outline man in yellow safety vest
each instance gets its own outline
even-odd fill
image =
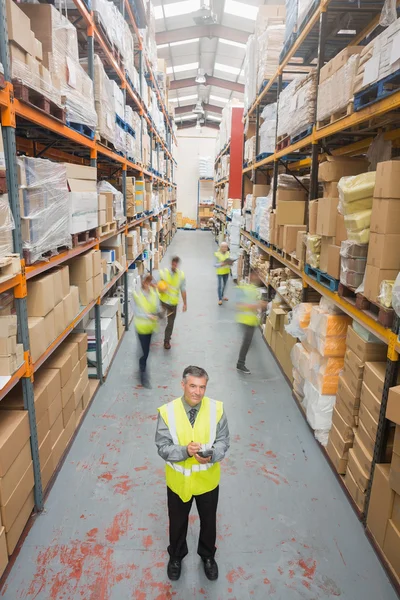
[[[160,270],[160,279],[167,284],[167,289],[163,292],[159,292],[159,295],[162,306],[167,315],[167,324],[164,336],[164,349],[170,349],[171,347],[170,341],[172,334],[179,301],[179,294],[181,294],[183,302],[183,312],[186,312],[187,308],[187,300],[185,274],[179,268],[180,258],[176,256],[172,258],[171,265],[171,269],[165,268],[167,269]]]
[[[266,303],[261,300],[261,292],[258,286],[260,282],[259,278],[256,272],[250,270],[250,283],[242,283],[237,288],[237,310],[236,321],[241,324],[243,332],[243,338],[238,360],[237,365],[237,370],[245,374],[250,374],[250,370],[245,366],[246,357],[252,341],[256,327],[260,325],[260,318],[259,313],[266,307]]]
[[[228,245],[225,241],[220,244],[219,250],[215,254],[216,260],[217,258],[216,270],[218,282],[218,304],[222,306],[223,300],[227,302],[228,298],[224,296],[225,289],[227,284],[230,272],[231,265],[230,256]]]
[[[205,396],[209,376],[204,369],[196,366],[189,366],[184,370],[182,380],[183,396],[159,408],[159,413],[155,440],[159,454],[166,462],[166,475],[169,521],[169,560],[167,573],[170,580],[178,580],[181,573],[181,561],[189,553],[186,540],[189,516],[194,496],[200,519],[200,533],[198,545],[198,553],[203,560],[205,574],[209,580],[216,580],[218,576],[218,567],[215,560],[216,520],[220,475],[220,463],[229,448],[229,431],[227,419],[222,402],[213,400]]]
[[[152,334],[157,330],[158,324],[158,316],[161,310],[160,303],[157,293],[154,288],[152,275],[148,273],[142,276],[142,286],[140,291],[133,294],[135,304],[134,313],[134,324],[142,350],[142,355],[139,361],[140,376],[141,384],[146,388],[150,388],[150,384],[147,372],[147,361],[150,349]]]

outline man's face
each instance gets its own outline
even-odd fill
[[[207,385],[207,381],[205,377],[196,377],[189,375],[186,379],[186,381],[182,380],[182,386],[184,393],[185,399],[189,405],[194,406],[200,403],[203,398],[205,394]]]
[[[172,272],[176,272],[176,271],[178,268],[178,262],[173,261],[171,264],[171,266]]]

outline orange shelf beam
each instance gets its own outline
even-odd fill
[[[0,400],[4,398],[10,391],[20,380],[25,374],[27,370],[27,367],[25,361],[19,368],[11,377],[11,378],[8,382],[4,387],[0,389]]]
[[[26,279],[29,279],[65,262],[66,261],[87,251],[91,249],[100,241],[96,238],[86,244],[79,245],[79,246],[70,250],[61,253],[56,256],[52,257],[47,261],[40,262],[40,263],[25,267]]]

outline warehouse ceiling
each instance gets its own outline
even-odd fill
[[[199,100],[203,103],[207,123],[219,123],[223,106],[232,98],[243,101],[245,45],[248,37],[254,30],[258,6],[269,2],[262,0],[179,0],[153,0],[156,23],[156,34],[158,57],[166,60],[171,83],[169,98],[175,105],[177,123],[182,125],[196,118],[192,111]],[[204,22],[199,11],[203,7],[211,9],[212,17]],[[206,85],[198,85],[195,80],[200,68],[206,77]]]

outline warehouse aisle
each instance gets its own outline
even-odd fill
[[[218,307],[213,266],[214,243],[210,233],[178,231],[168,253],[181,255],[188,282],[188,313],[178,313],[172,351],[164,352],[160,333],[152,348],[151,367],[153,390],[144,391],[136,386],[136,342],[133,330],[124,339],[106,384],[100,389],[49,496],[44,513],[36,518],[0,596],[8,600],[30,599],[47,600],[188,600],[192,599],[235,600],[274,598],[285,600],[336,598],[347,600],[393,600],[397,597],[365,536],[363,530],[292,399],[290,390],[259,334],[247,360],[254,374],[247,378],[236,373],[237,331],[233,318],[233,301]],[[231,431],[231,450],[223,465],[219,511],[218,559],[221,576],[215,584],[207,581],[195,551],[199,520],[194,507],[190,518],[189,555],[185,560],[181,580],[172,585],[166,577],[167,516],[163,464],[154,447],[156,407],[180,394],[180,375],[187,364],[203,365],[210,373],[209,396],[224,400]]]

